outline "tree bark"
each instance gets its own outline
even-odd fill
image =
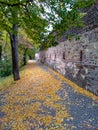
[[[27,63],[26,57],[27,49],[27,47],[24,51],[23,63],[23,65],[26,65]]]
[[[32,56],[29,56],[29,59],[32,60]]]
[[[18,60],[18,43],[17,30],[17,26],[15,23],[13,26],[13,32],[11,33],[10,34],[11,45],[12,53],[12,63],[13,71],[13,75],[14,81],[15,81],[20,79],[19,71]]]
[[[2,46],[0,44],[0,59],[1,61],[2,51]]]

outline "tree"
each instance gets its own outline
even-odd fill
[[[2,53],[2,43],[3,41],[2,36],[2,32],[0,30],[0,59],[1,61]]]
[[[26,33],[22,30],[19,30],[19,53],[20,53],[22,58],[21,61],[21,65],[26,65],[27,61],[27,56],[31,54],[28,54],[31,52],[32,55],[33,51],[31,51],[34,47],[32,43],[32,40],[31,39],[27,37]]]
[[[48,18],[51,23],[53,27],[53,31],[57,33],[54,34],[66,33],[65,32],[70,29],[70,27],[83,27],[83,23],[84,24],[82,20],[82,17],[86,14],[84,13],[83,12],[83,8],[89,7],[90,6],[98,0],[54,0],[56,1],[52,0],[47,0],[47,3],[46,1],[47,8],[51,9],[49,10],[51,11],[46,14],[47,20]],[[45,10],[45,6],[43,4],[42,6],[43,10]]]
[[[38,12],[39,8],[36,12],[37,7],[38,8],[34,2],[31,3],[31,1],[27,1],[21,0],[23,1],[17,0],[15,2],[12,0],[13,1],[8,0],[7,2],[1,1],[0,2],[0,27],[4,29],[9,33],[10,37],[12,52],[12,56],[13,72],[14,80],[19,80],[20,78],[19,73],[18,56],[18,27],[20,27],[25,28],[25,29],[27,33],[38,41],[40,38],[41,29],[42,30],[44,30],[44,26],[46,25],[46,21],[39,17]]]
[[[2,46],[0,44],[0,59],[1,61],[2,51]]]

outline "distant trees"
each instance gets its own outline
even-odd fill
[[[10,75],[12,73],[12,69],[11,54],[11,48],[9,42],[9,38],[7,32],[2,30],[1,32],[0,39],[0,47],[1,45],[0,53],[1,57],[0,62],[0,77],[4,77]]]
[[[26,33],[22,30],[19,30],[19,36],[18,34],[19,43],[18,48],[19,46],[19,53],[22,54],[21,63],[21,65],[26,65],[27,61],[27,56],[31,55],[32,57],[34,50],[33,49],[34,47],[32,43],[32,40],[31,39],[27,37]],[[31,52],[31,53],[30,54],[30,52]]]
[[[2,46],[0,44],[0,59],[1,61],[2,51]]]
[[[0,32],[0,59],[1,61],[2,51],[2,32]]]

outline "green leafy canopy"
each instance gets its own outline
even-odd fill
[[[84,14],[81,11],[82,8],[89,6],[95,2],[97,0],[0,0],[0,29],[3,29],[7,31],[8,32],[12,32],[12,26],[13,24],[17,24],[18,26],[18,28],[22,28],[27,33],[28,37],[32,39],[33,40],[33,44],[40,44],[43,39],[43,38],[47,37],[48,31],[47,27],[50,25],[52,25],[54,32],[61,33],[59,32],[63,32],[69,29],[71,25],[72,26],[82,26],[84,22],[80,21]]]

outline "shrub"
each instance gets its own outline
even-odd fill
[[[0,60],[0,77],[4,77],[10,75],[12,72],[12,65],[11,60],[7,59],[2,59],[4,60]]]

